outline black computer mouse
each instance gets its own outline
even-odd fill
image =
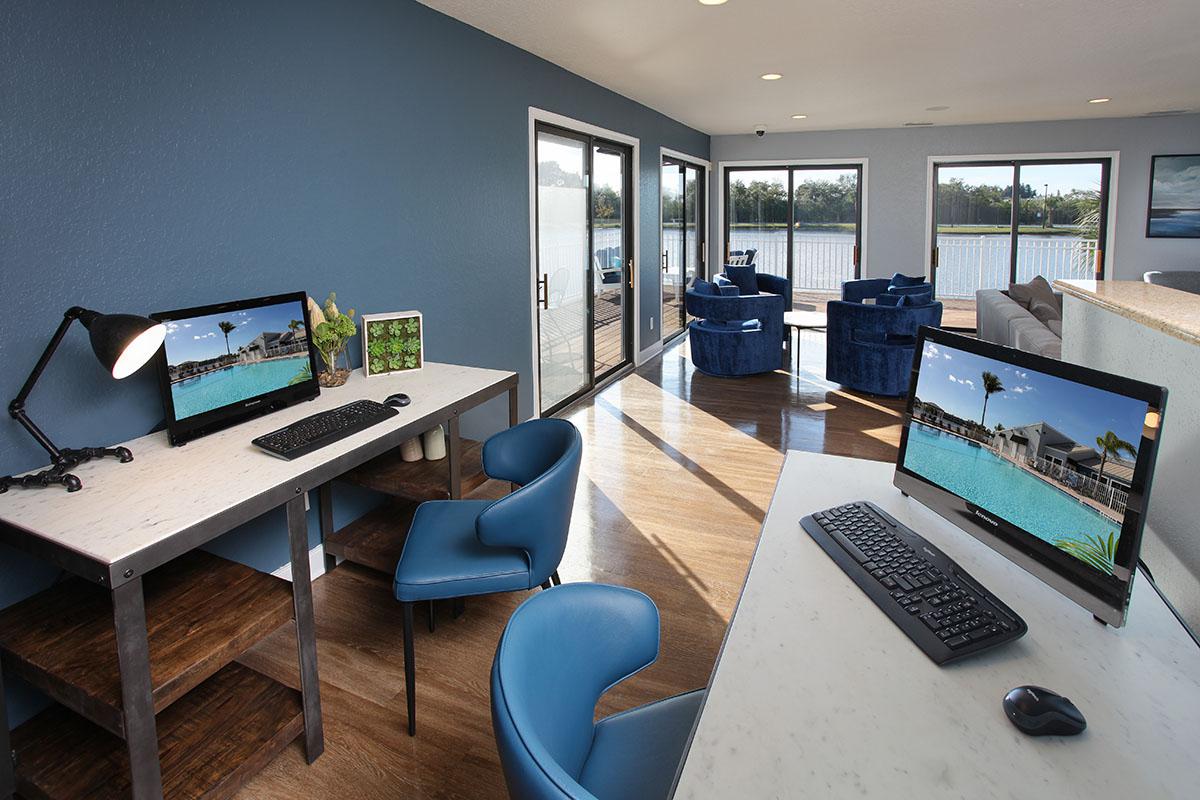
[[[411,401],[410,397],[404,393],[397,393],[389,396],[385,399],[384,404],[393,408],[403,407],[409,405]]]
[[[1014,726],[1030,736],[1055,735],[1067,736],[1078,734],[1085,730],[1087,723],[1081,712],[1069,699],[1042,687],[1027,685],[1012,689],[1005,697],[1002,704],[1006,714]]]

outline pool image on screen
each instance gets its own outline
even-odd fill
[[[165,347],[172,400],[176,419],[183,419],[311,379],[308,336],[304,326],[304,309],[297,301],[168,321]]]
[[[923,350],[903,466],[983,510],[1068,553],[1104,574],[1113,575],[1115,555],[1148,407],[1145,402],[928,341]]]

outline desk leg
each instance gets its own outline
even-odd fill
[[[462,466],[462,447],[460,431],[460,421],[458,415],[453,415],[448,421],[448,437],[449,487],[451,499],[462,499],[462,494],[461,470]]]
[[[323,553],[327,539],[334,533],[333,520],[332,482],[327,481],[318,488],[318,508],[320,531]],[[325,568],[327,572],[333,570],[336,566],[336,558],[325,552]]]
[[[121,682],[125,739],[128,751],[133,799],[138,800],[161,800],[163,794],[155,716],[153,704],[144,598],[141,578],[137,577],[111,590]]]
[[[4,691],[2,668],[0,668],[0,800],[9,800],[15,792],[15,783],[14,770]]]
[[[298,646],[298,656],[305,725],[305,741],[307,762],[312,763],[324,752],[323,727],[320,701],[311,577],[309,562],[307,523],[303,495],[299,493],[286,504],[291,558],[294,617]]]
[[[512,428],[518,424],[518,416],[519,412],[518,405],[518,387],[514,386],[508,390],[509,412],[509,427]],[[519,487],[514,483],[510,483],[510,492],[515,492]]]

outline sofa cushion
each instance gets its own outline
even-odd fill
[[[737,266],[727,265],[725,271],[726,276],[731,282],[737,286],[741,295],[750,295],[758,293],[756,274],[756,270],[754,266]]]
[[[1060,339],[1062,338],[1062,319],[1051,319],[1046,324],[1048,329]]]
[[[1048,304],[1039,297],[1035,297],[1031,303],[1030,312],[1038,321],[1047,326],[1050,321],[1057,320],[1061,321],[1061,312],[1056,304]]]
[[[925,276],[907,276],[897,272],[892,277],[890,282],[893,287],[909,287],[918,286],[925,283]]]
[[[1061,315],[1061,307],[1052,287],[1044,277],[1038,275],[1026,284],[1015,283],[1011,284],[1008,291],[1009,297],[1026,309],[1031,309],[1034,301],[1039,300],[1053,307],[1058,307]]]

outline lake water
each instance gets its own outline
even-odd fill
[[[914,422],[910,427],[904,466],[976,505],[1052,544],[1061,539],[1085,541],[1094,536],[1108,537],[1111,532],[1119,535],[1119,526],[1092,508],[983,447],[975,445],[963,439]]]
[[[174,384],[171,388],[176,419],[181,419],[266,393],[288,385],[291,380],[304,371],[309,362],[307,354],[293,357],[240,365],[209,373]]]

